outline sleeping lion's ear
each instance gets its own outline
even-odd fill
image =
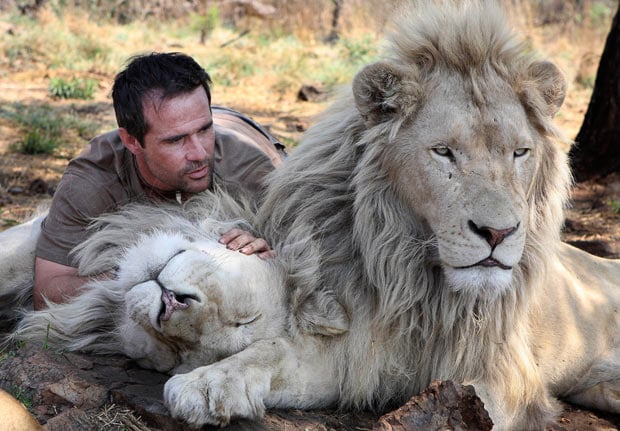
[[[537,89],[544,101],[547,109],[545,113],[548,116],[553,117],[559,110],[565,98],[567,85],[566,80],[563,74],[556,65],[547,61],[540,61],[532,63],[529,67],[527,72],[529,79],[534,82]]]
[[[405,70],[387,62],[377,62],[364,67],[354,78],[352,88],[357,108],[366,124],[370,127],[398,116],[408,115],[417,105],[410,79],[406,74]]]
[[[314,292],[298,304],[295,314],[299,328],[304,332],[309,334],[331,336],[339,335],[348,331],[350,323],[349,318],[343,306],[337,301],[332,292],[328,291],[323,291],[319,292]]]

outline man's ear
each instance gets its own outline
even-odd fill
[[[141,144],[138,139],[128,133],[128,131],[124,128],[119,128],[118,130],[120,138],[125,147],[131,152],[136,155],[142,152],[143,148]]]

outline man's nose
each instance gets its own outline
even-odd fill
[[[203,140],[198,138],[196,135],[188,135],[186,143],[186,159],[192,161],[200,161],[205,159],[207,155]]]

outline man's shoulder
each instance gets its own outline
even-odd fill
[[[108,157],[117,154],[125,154],[127,151],[121,140],[117,129],[97,136],[91,139],[88,144],[77,158],[98,159],[96,158]]]
[[[216,150],[225,142],[227,147],[234,146],[239,147],[239,152],[235,151],[223,151],[229,153],[245,153],[251,157],[255,157],[259,154],[270,159],[274,166],[278,166],[286,155],[285,146],[278,141],[268,130],[249,117],[229,108],[218,106],[213,106],[212,109],[216,132]]]
[[[88,202],[97,200],[102,196],[108,196],[108,201],[121,202],[143,195],[143,190],[135,166],[131,152],[125,148],[120,139],[118,131],[112,131],[93,138],[83,152],[77,157],[70,161],[61,180],[58,188],[69,190],[81,196]],[[105,206],[110,203],[106,201]]]
[[[66,171],[79,175],[79,172],[84,171],[92,172],[95,171],[103,174],[108,173],[112,175],[117,175],[121,172],[126,170],[131,161],[131,154],[125,147],[120,139],[118,130],[114,130],[93,138],[79,155],[70,162]]]

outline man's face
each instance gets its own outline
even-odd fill
[[[211,182],[213,171],[213,159],[215,136],[212,117],[206,90],[201,86],[191,92],[162,100],[157,93],[145,96],[143,102],[144,116],[149,129],[144,138],[144,146],[126,144],[135,156],[141,176],[151,187],[164,191],[180,191],[188,193],[196,193],[207,189]]]

